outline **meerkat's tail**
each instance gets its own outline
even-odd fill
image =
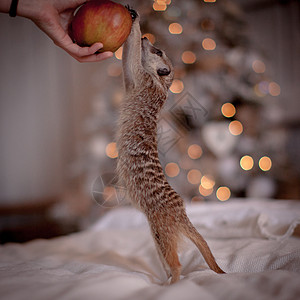
[[[185,213],[184,215],[184,222],[182,222],[181,232],[191,240],[197,247],[203,256],[206,262],[210,268],[211,269],[215,272],[220,274],[224,274],[225,272],[220,268],[216,262],[214,257],[207,243],[199,232],[198,232],[189,219]]]

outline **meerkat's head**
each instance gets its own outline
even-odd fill
[[[169,88],[172,82],[174,74],[173,67],[169,59],[163,51],[153,46],[149,40],[145,36],[142,40],[142,62],[143,66],[149,73],[155,77],[168,88]]]

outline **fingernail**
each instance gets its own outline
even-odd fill
[[[96,43],[99,49],[103,48],[103,44],[101,43]]]

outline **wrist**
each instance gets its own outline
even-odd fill
[[[17,9],[19,0],[12,0],[11,3],[9,11],[9,16],[12,17],[16,17],[17,13]]]

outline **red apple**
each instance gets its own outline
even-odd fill
[[[107,0],[91,0],[82,5],[78,10],[73,19],[71,25],[71,36],[76,43],[81,46],[89,46],[97,42],[101,42],[103,44],[103,48],[98,52],[110,51],[115,52],[126,40],[131,30],[132,20],[130,13],[123,5]]]

